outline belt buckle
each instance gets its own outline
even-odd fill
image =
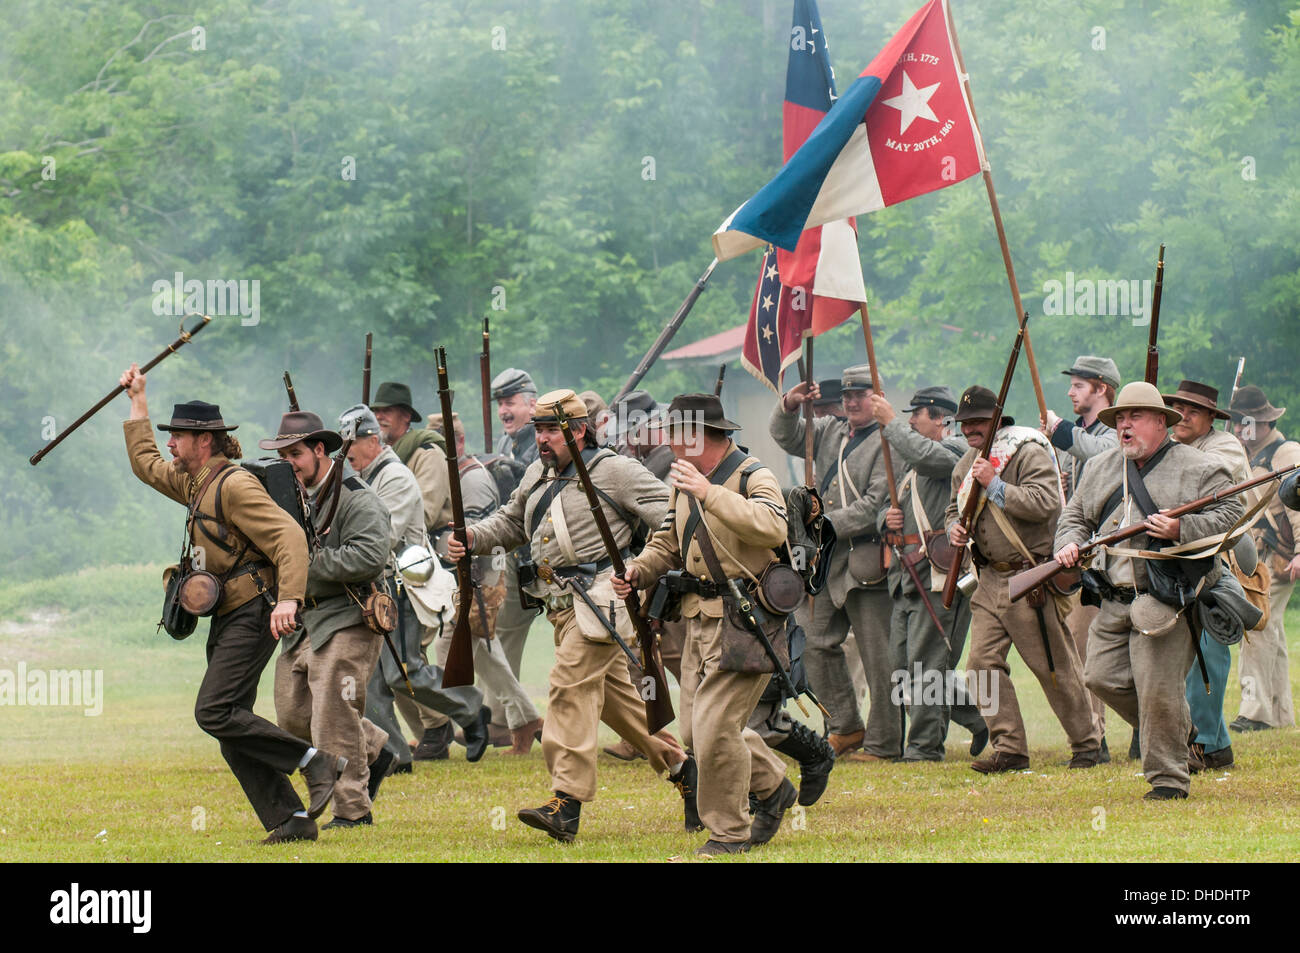
[[[549,585],[555,585],[555,575],[549,564],[541,564],[536,566],[536,570],[537,576]]]

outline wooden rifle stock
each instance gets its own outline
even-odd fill
[[[812,398],[804,401],[803,408],[805,423],[805,484],[810,488],[815,488],[814,452],[815,434],[815,415]],[[814,337],[810,336],[805,339],[805,362],[802,368],[804,375],[804,380],[810,390],[813,384],[813,347]]]
[[[437,371],[442,417],[444,424],[445,448],[448,470],[454,535],[465,549],[465,554],[456,564],[457,586],[457,613],[455,626],[443,676],[443,686],[448,688],[472,685],[474,680],[473,648],[470,622],[474,593],[471,559],[466,531],[458,462],[454,432],[452,426],[452,394],[448,382],[445,348],[439,347],[436,351]]]
[[[667,682],[656,648],[653,634],[642,612],[639,597],[635,587],[624,600],[629,616],[640,642],[642,673],[652,681],[652,696],[644,699],[649,734],[654,734],[666,727],[675,717]],[[613,572],[621,578],[625,572],[625,564],[601,506],[596,490],[561,405],[557,403],[554,407],[565,442],[610,560]]]
[[[993,441],[999,426],[1021,347],[1027,331],[1028,312],[1024,311],[1022,316],[1017,334],[1006,369],[992,417],[977,459],[988,459]],[[942,593],[942,604],[946,610],[952,607],[965,547],[954,547],[954,554],[945,581]],[[960,524],[964,530],[969,531],[983,488],[972,478],[972,487],[960,518]]]
[[[78,428],[102,409],[117,395],[124,392],[125,388],[119,384],[99,401],[47,444],[29,458],[29,463],[34,466],[47,454]],[[190,312],[185,318],[195,315],[203,319],[196,327],[187,331],[184,326],[184,317],[181,323],[179,337],[155,357],[140,368],[139,373],[146,374],[165,358],[187,343],[196,334],[211,321],[210,316]]]
[[[1163,280],[1165,246],[1162,242],[1160,246],[1152,301],[1149,325],[1149,338],[1144,378],[1146,382],[1153,385],[1157,384],[1159,354],[1158,349],[1158,326]]]
[[[1175,519],[1200,510],[1222,499],[1243,492],[1261,484],[1283,477],[1300,469],[1300,462],[1259,476],[1165,511],[1164,515]],[[1033,589],[1054,577],[1064,568],[1054,560],[1049,561],[1013,576],[1009,581],[1009,599],[1015,602]],[[1098,548],[1114,544],[1145,532],[1146,528],[1143,521],[1082,545],[1079,549],[1080,560]]]
[[[480,355],[480,373],[482,397],[482,414],[485,444],[485,453],[489,454],[493,453],[491,398],[490,342],[489,325],[489,319],[485,317],[483,321],[482,342],[482,351]]]
[[[372,336],[372,332],[367,332],[365,339],[365,346],[363,370],[363,391],[361,403],[368,407],[371,393]]]

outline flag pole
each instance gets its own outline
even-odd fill
[[[1018,327],[1024,311],[992,178],[990,169],[984,168],[982,172],[1014,304],[1016,320]],[[972,119],[981,143],[983,139],[976,114],[969,79],[948,4],[945,0],[944,5],[946,20]],[[1046,425],[1047,407],[1040,377],[1027,329],[1022,340],[1031,376],[1042,424]],[[988,165],[986,153],[984,165]]]
[[[805,426],[805,484],[809,487],[815,486],[814,479],[814,455],[815,417],[812,400],[808,399],[804,404]],[[804,340],[806,353],[804,364],[805,380],[810,390],[813,382],[813,347],[814,337],[811,333]]]

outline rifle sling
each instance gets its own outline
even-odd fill
[[[852,438],[843,447],[836,460],[827,468],[827,472],[823,475],[819,492],[824,497],[831,481],[839,470],[839,457],[846,458],[869,437],[878,430],[878,424],[873,423],[867,427],[856,432]]]
[[[709,479],[710,483],[721,486],[735,472],[748,455],[739,449],[735,449],[716,467]],[[689,548],[692,539],[702,517],[702,514],[696,505],[696,501],[692,497],[687,501],[691,511],[684,528],[681,546],[681,551],[684,557]],[[746,469],[750,473],[755,468],[751,467]],[[742,495],[744,495],[744,487],[742,483]],[[705,545],[701,542],[702,552]]]
[[[572,462],[549,483],[533,509],[529,522],[529,537],[535,534],[543,517],[549,510],[552,501],[572,478],[576,470]],[[602,448],[587,447],[581,450],[589,475],[607,456],[597,456]],[[617,516],[625,522],[632,523],[626,511],[603,491],[596,487],[597,495],[614,509]],[[540,481],[529,490],[529,497],[541,485]]]

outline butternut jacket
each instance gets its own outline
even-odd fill
[[[571,462],[560,475],[537,459],[527,467],[519,486],[502,508],[473,526],[472,552],[479,555],[491,553],[497,546],[508,552],[523,544],[529,544],[531,556],[538,567],[565,567],[604,560],[608,557],[585,494]],[[661,524],[668,504],[668,489],[639,463],[606,448],[584,450],[584,459],[596,488],[606,494],[598,499],[618,547],[628,547],[637,520],[652,528]],[[564,595],[569,590],[546,583],[541,577],[528,591],[537,596]],[[548,495],[552,503],[539,513],[539,508]],[[557,505],[560,509],[558,524],[555,518]],[[558,482],[559,490],[552,496],[551,492]]]
[[[1058,478],[1049,452],[1039,444],[1028,442],[1021,445],[999,474],[1006,486],[1003,513],[1033,556],[1045,558],[1053,553],[1053,540],[1061,510]],[[976,551],[976,558],[982,562],[1011,562],[1024,559],[1021,552],[1000,529],[988,508],[997,505],[986,499],[970,532]],[[949,501],[945,514],[945,529],[958,521],[957,491],[979,452],[973,448],[966,452],[953,470]]]
[[[271,499],[257,478],[222,455],[211,457],[210,467],[228,465],[230,472],[221,486],[220,501],[229,552],[206,534],[201,524],[221,538],[215,521],[217,499],[215,479],[206,492],[197,512],[210,518],[194,520],[192,545],[203,548],[204,569],[220,576],[232,568],[235,557],[246,542],[250,542],[273,566],[258,573],[267,587],[278,587],[275,598],[302,601],[306,586],[308,559],[307,540],[300,525]],[[177,502],[187,506],[198,486],[189,476],[162,459],[148,418],[124,422],[125,441],[133,472],[142,481]],[[233,577],[226,583],[217,615],[225,615],[259,595],[254,577],[244,574]],[[262,558],[252,551],[242,557],[241,564]]]
[[[842,606],[850,590],[856,588],[885,588],[887,579],[872,587],[860,587],[848,569],[849,540],[862,535],[878,536],[877,519],[880,508],[888,499],[888,486],[881,452],[881,439],[878,426],[873,424],[855,434],[847,421],[832,417],[814,419],[813,446],[815,477],[826,507],[826,513],[836,532],[838,542],[831,560],[827,586],[834,606]],[[770,421],[769,430],[774,439],[787,453],[802,459],[805,454],[805,422],[800,414],[784,412],[779,400]],[[845,457],[844,468],[852,486],[846,484],[838,462],[841,447],[862,434],[867,434]],[[902,466],[900,459],[893,459],[895,474],[901,480]]]
[[[745,570],[757,577],[776,559],[773,548],[784,544],[787,536],[787,521],[783,495],[774,474],[765,467],[759,467],[747,476],[747,497],[741,496],[739,490],[744,470],[757,460],[747,455],[722,484],[710,486],[702,503],[696,501],[726,578],[747,578]],[[712,579],[697,542],[705,527],[696,526],[683,559],[682,542],[690,512],[689,495],[673,490],[667,514],[642,551],[629,565],[637,567],[639,587],[648,588],[663,574],[672,569],[684,569],[698,578]],[[723,613],[722,598],[703,599],[688,592],[682,598],[682,613],[688,618],[700,615],[718,619]],[[732,442],[728,448],[728,455],[737,449]]]
[[[1260,559],[1266,560],[1272,571],[1272,580],[1276,585],[1288,584],[1290,580],[1286,566],[1296,551],[1293,547],[1287,555],[1280,555],[1263,541],[1267,536],[1276,541],[1280,529],[1285,549],[1285,524],[1289,523],[1291,539],[1300,544],[1300,512],[1287,509],[1276,493],[1265,509],[1264,514],[1251,530],[1256,540]],[[1274,439],[1254,453],[1250,460],[1253,477],[1293,464],[1300,460],[1300,443],[1288,440],[1279,432],[1274,432]],[[1265,527],[1270,531],[1266,535]]]

